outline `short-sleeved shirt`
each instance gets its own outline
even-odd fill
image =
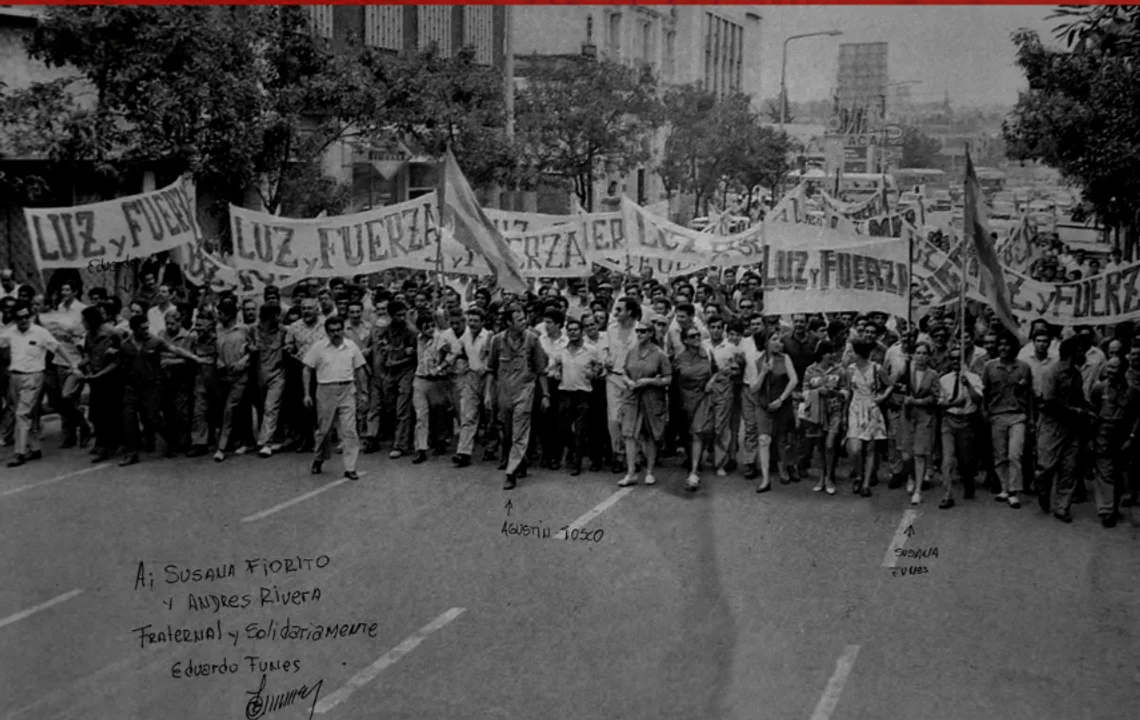
[[[355,370],[364,367],[365,362],[358,346],[350,340],[344,338],[339,346],[334,346],[328,338],[316,341],[306,353],[303,359],[304,366],[315,369],[317,384],[326,384],[352,382],[355,377]]]
[[[942,400],[951,401],[964,400],[966,405],[957,405],[946,408],[946,412],[952,415],[971,415],[979,409],[977,403],[971,398],[967,388],[958,384],[958,373],[955,371],[944,374],[940,379],[941,393]],[[968,371],[963,374],[964,381],[980,398],[984,393],[981,377],[974,373]],[[957,398],[955,394],[956,388],[958,393]]]
[[[248,326],[238,323],[227,329],[219,323],[216,332],[218,351],[217,364],[219,369],[230,369],[237,365],[243,358],[247,357],[253,346],[252,340]]]
[[[384,327],[376,326],[373,331],[372,339],[373,365],[374,370],[386,372],[392,372],[406,369],[410,366],[414,367],[416,362],[417,340],[417,333],[406,323],[389,325]]]
[[[289,325],[286,330],[286,346],[291,356],[299,360],[303,359],[314,344],[320,340],[326,340],[327,336],[324,326],[319,320],[310,327],[302,318]]]
[[[274,330],[267,330],[258,324],[251,329],[258,354],[258,363],[261,372],[269,375],[282,371],[284,367],[284,358],[286,339],[286,333],[285,328],[279,327]]]
[[[38,373],[46,371],[46,360],[48,353],[59,353],[59,344],[55,337],[46,329],[38,325],[32,324],[26,332],[20,332],[14,324],[2,333],[2,337],[7,339],[10,349],[10,371],[18,373]]]
[[[590,392],[592,388],[592,381],[596,369],[601,367],[602,363],[601,353],[595,345],[584,342],[575,347],[567,344],[558,349],[551,361],[551,367],[556,368],[560,376],[559,389],[568,392]]]
[[[421,334],[417,339],[417,359],[416,376],[422,378],[442,378],[448,373],[449,367],[443,360],[449,356],[453,356],[455,348],[445,332],[437,329],[433,329],[431,338],[424,338]]]

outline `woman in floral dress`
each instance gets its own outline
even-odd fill
[[[646,459],[646,473],[644,481],[647,486],[655,484],[653,473],[658,453],[658,446],[663,440],[668,419],[668,390],[672,377],[672,370],[668,357],[658,344],[651,324],[640,320],[636,326],[637,344],[626,356],[624,373],[630,392],[621,409],[620,423],[626,451],[627,475],[618,483],[622,488],[636,484],[636,467],[638,456],[638,444]]]
[[[854,482],[853,491],[865,497],[871,497],[870,480],[874,475],[876,463],[876,441],[886,440],[886,422],[879,405],[888,398],[893,389],[883,367],[868,358],[873,348],[872,343],[858,338],[852,345],[853,361],[846,368],[848,383],[852,393],[847,415],[847,437],[849,454],[855,462],[862,462],[864,470],[862,476]]]
[[[813,448],[818,445],[822,458],[822,469],[820,479],[813,488],[814,492],[826,491],[827,495],[835,495],[835,472],[847,418],[847,401],[850,393],[847,387],[847,378],[840,363],[840,352],[830,340],[822,340],[816,347],[813,364],[807,368],[803,385],[805,398],[800,415],[805,436]]]

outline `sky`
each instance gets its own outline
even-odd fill
[[[1024,88],[1024,78],[1014,64],[1014,48],[1009,35],[1021,26],[1035,30],[1052,45],[1052,28],[1059,22],[1044,20],[1053,10],[1053,6],[768,6],[752,6],[761,16],[761,97],[778,97],[783,40],[790,35],[835,29],[843,31],[843,36],[808,38],[789,42],[787,69],[788,94],[790,102],[827,98],[834,83],[839,43],[889,41],[888,64],[891,81],[921,80],[910,88],[915,101],[940,100],[948,90],[954,103],[961,105],[1013,105],[1019,89]]]

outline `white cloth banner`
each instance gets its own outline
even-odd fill
[[[39,269],[64,268],[92,268],[144,258],[165,251],[173,250],[187,243],[201,241],[201,231],[197,221],[195,189],[191,181],[183,178],[162,189],[103,202],[62,208],[25,208],[24,212],[35,261]]]
[[[879,240],[875,243],[835,248],[788,248],[773,246],[768,250],[762,277],[762,287],[765,292],[765,312],[776,314],[839,312],[854,310],[865,312],[877,311],[906,318],[910,277],[907,245],[896,240]]]

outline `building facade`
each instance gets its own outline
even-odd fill
[[[630,66],[648,66],[664,86],[697,83],[721,95],[742,91],[759,102],[761,16],[745,8],[732,6],[661,6],[615,5],[578,6],[560,5],[541,6],[520,5],[510,8],[510,42],[521,65],[532,56],[564,56],[580,54]],[[642,204],[654,204],[665,198],[664,187],[651,165],[635,169],[626,175],[612,174],[598,180],[594,187],[595,201],[605,196],[611,183],[617,183],[622,194]],[[653,142],[656,155],[663,151],[664,135]]]

